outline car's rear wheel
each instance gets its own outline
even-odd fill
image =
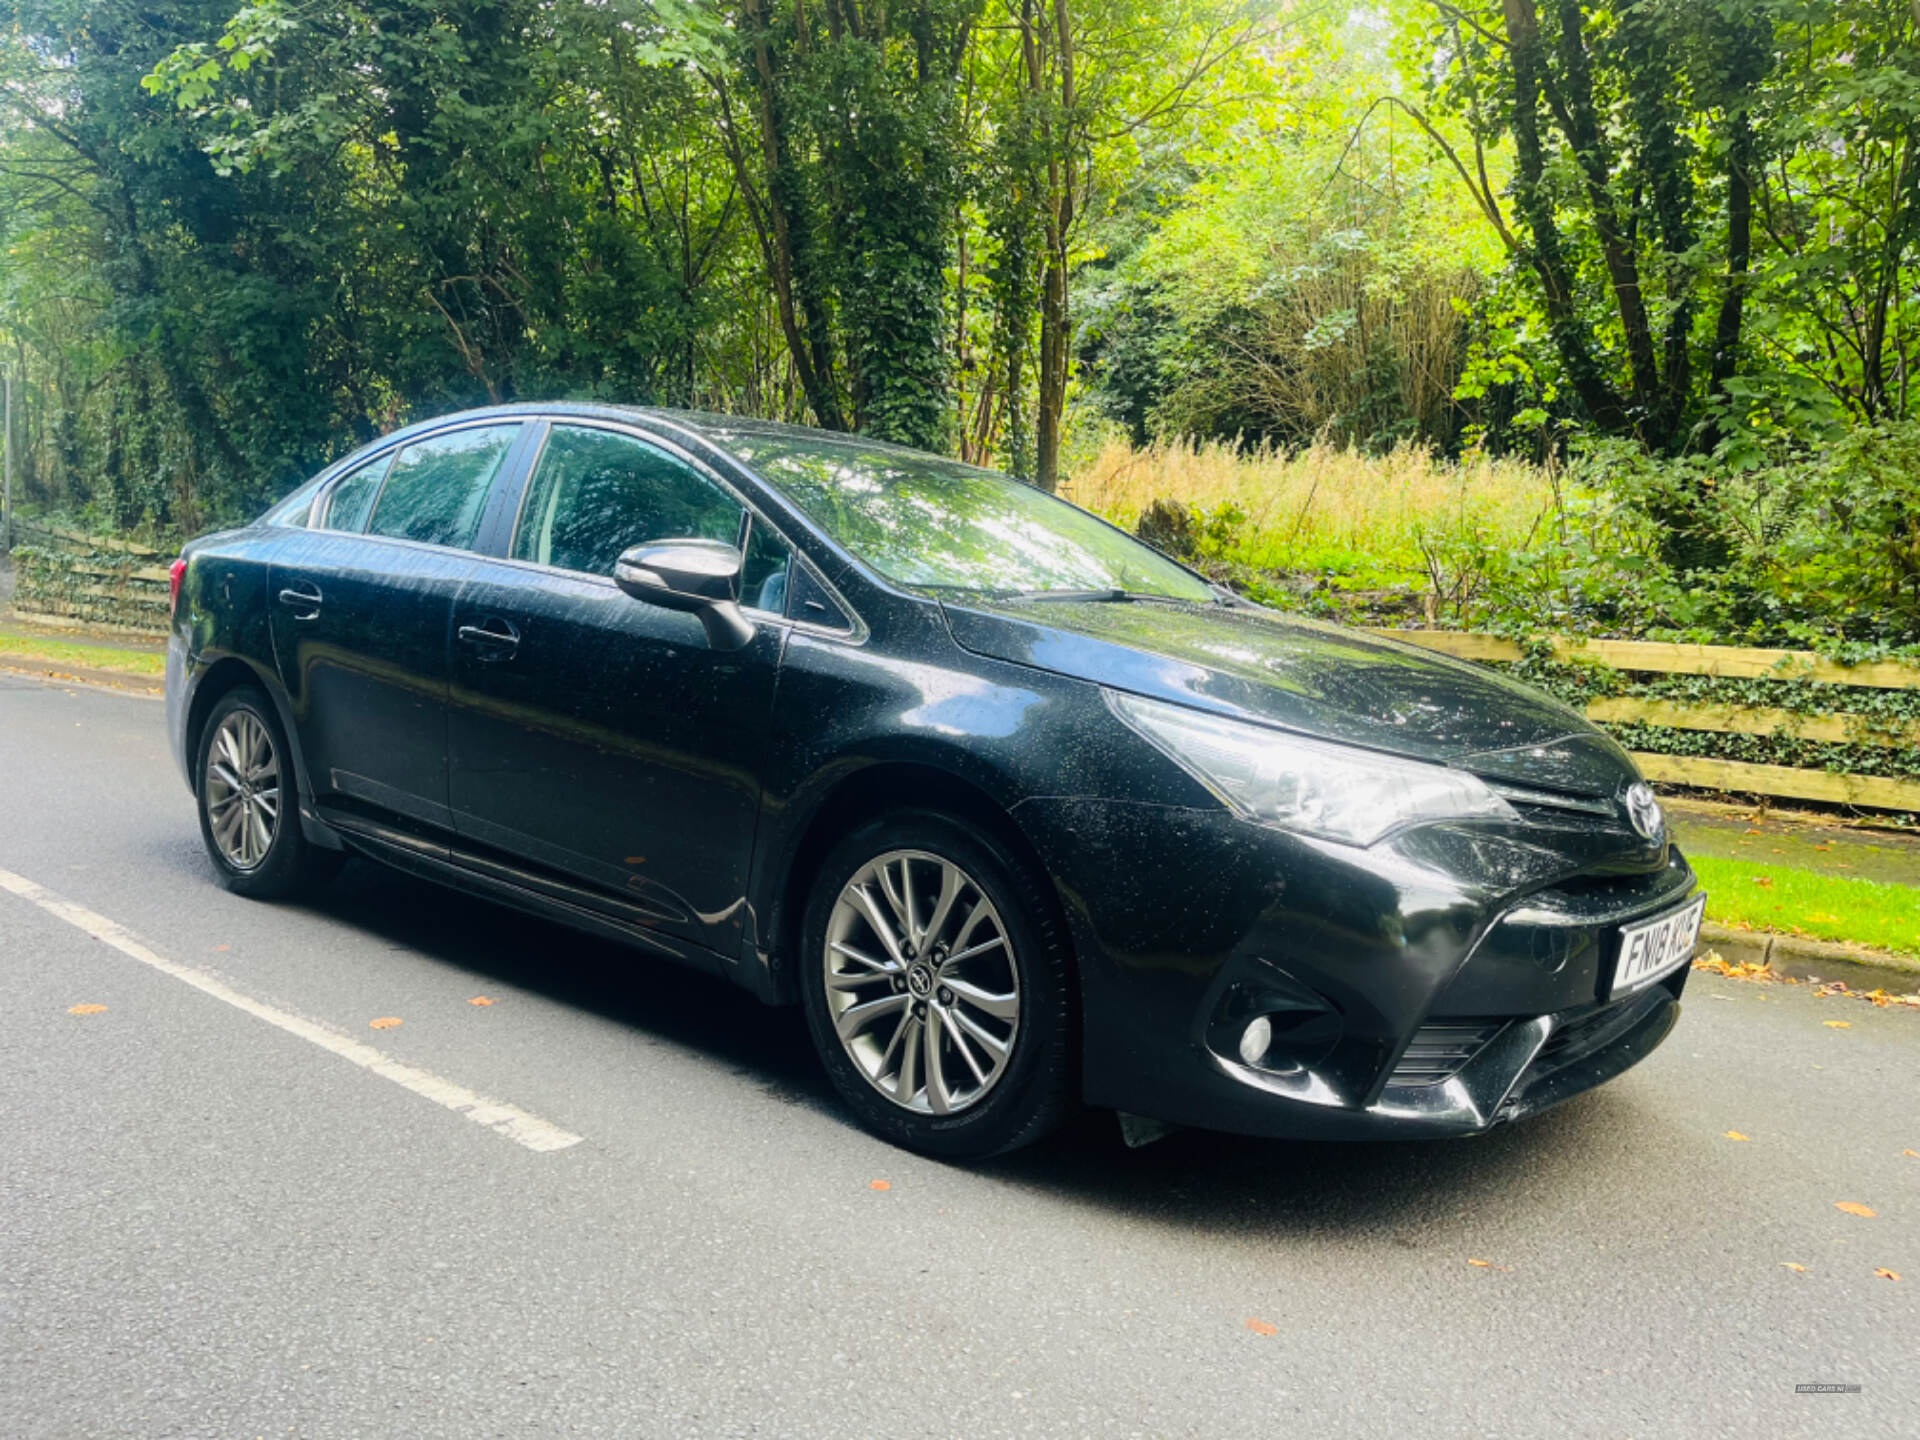
[[[239,687],[218,698],[201,731],[195,771],[203,842],[224,885],[252,898],[281,898],[328,877],[338,869],[342,854],[313,847],[302,834],[298,814],[298,796],[283,731],[267,697],[252,687]]]
[[[911,1149],[952,1158],[977,1158],[1010,1151],[1041,1137],[1069,1111],[1073,1095],[1071,984],[1065,938],[1042,881],[993,839],[943,813],[909,811],[890,814],[863,824],[836,845],[819,872],[806,912],[801,957],[803,1000],[816,1046],[843,1099],[870,1130]]]

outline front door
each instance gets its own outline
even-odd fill
[[[450,829],[446,760],[448,619],[455,594],[472,569],[471,545],[489,492],[523,426],[509,424],[470,427],[427,438],[376,459],[331,486],[318,528],[290,536],[270,567],[271,628],[276,661],[288,695],[315,802],[323,808]]]
[[[528,484],[506,558],[479,560],[456,600],[449,717],[450,791],[456,830],[478,858],[497,853],[565,884],[569,897],[667,937],[691,940],[732,960],[746,931],[746,884],[784,623],[757,613],[757,636],[738,652],[715,652],[696,617],[646,604],[621,593],[609,577],[620,552],[643,541],[698,536],[748,544],[743,604],[773,608],[792,558],[783,541],[764,529],[752,537],[743,504],[686,459],[616,428],[555,423]]]

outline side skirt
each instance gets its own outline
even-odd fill
[[[354,850],[399,870],[621,943],[721,978],[733,978],[722,956],[701,946],[664,937],[637,920],[629,921],[554,893],[559,887],[543,877],[519,874],[492,859],[463,863],[464,856],[445,845],[365,817],[329,811],[324,820]]]

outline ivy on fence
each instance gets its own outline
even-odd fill
[[[165,630],[168,612],[168,578],[154,551],[120,541],[24,523],[17,528],[21,543],[12,551],[16,578],[13,606],[20,615],[83,621],[146,633]]]

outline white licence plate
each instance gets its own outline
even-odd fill
[[[1616,998],[1658,980],[1687,962],[1694,951],[1707,897],[1703,891],[1678,908],[1654,919],[1623,928],[1609,998]]]

